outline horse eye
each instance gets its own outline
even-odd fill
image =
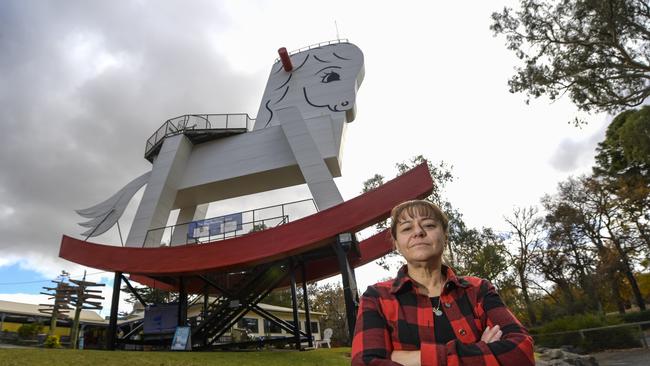
[[[340,80],[340,75],[337,73],[333,71],[329,72],[327,72],[324,76],[323,74],[321,82],[323,83],[327,83]]]

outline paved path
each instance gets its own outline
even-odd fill
[[[644,348],[634,348],[636,349],[613,350],[591,354],[593,356],[597,359],[599,366],[650,366],[650,349]]]

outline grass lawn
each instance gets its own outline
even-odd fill
[[[350,365],[350,348],[334,348],[332,349],[321,349],[301,352],[297,351],[273,351],[213,352],[158,352],[77,350],[59,349],[0,349],[0,366],[32,366],[36,365],[61,366],[101,366],[108,365],[123,366],[127,365],[148,366],[196,366],[227,365],[246,366],[250,365],[271,366],[279,365],[312,366],[322,365],[327,366]]]

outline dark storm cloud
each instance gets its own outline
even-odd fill
[[[90,206],[108,197],[133,178],[150,169],[150,164],[143,157],[145,141],[166,119],[188,113],[232,113],[244,111],[255,114],[266,71],[273,59],[259,61],[263,72],[256,76],[237,75],[230,68],[213,39],[230,21],[213,1],[172,2],[162,1],[103,2],[95,1],[15,1],[0,1],[0,248],[4,256],[28,256],[33,252],[56,259],[61,233],[77,234],[83,229],[75,224],[82,221],[72,210]]]

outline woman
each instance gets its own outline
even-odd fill
[[[407,260],[395,279],[370,286],[361,298],[352,348],[352,365],[534,365],[532,338],[521,324],[504,305],[493,287],[488,281],[473,277],[457,277],[451,269],[442,263],[442,257],[448,240],[448,220],[445,214],[435,205],[427,201],[407,201],[393,208],[391,215],[391,236],[397,251]]]

